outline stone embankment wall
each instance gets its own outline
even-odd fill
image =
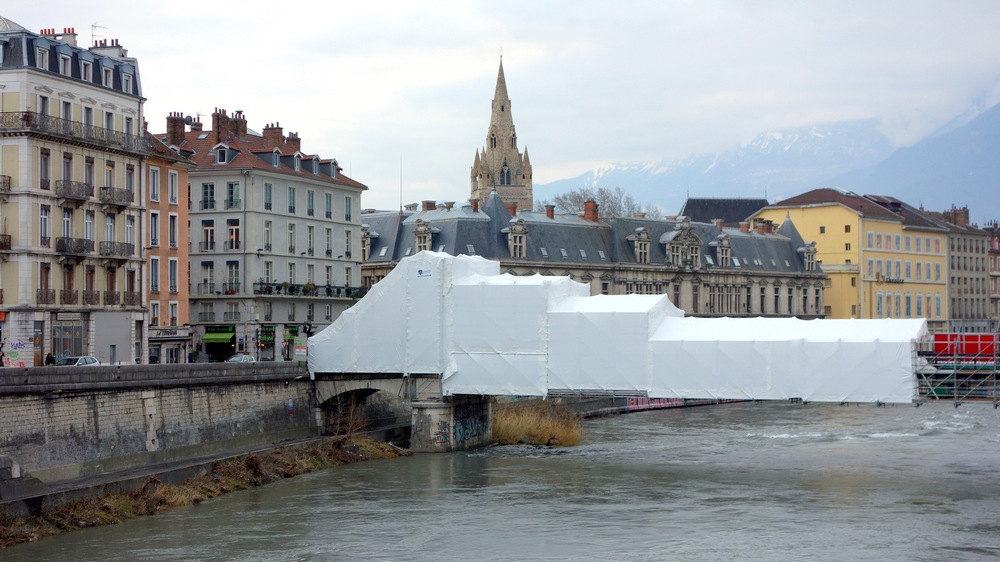
[[[0,497],[18,488],[18,478],[43,484],[174,461],[192,459],[230,449],[270,445],[281,441],[312,436],[318,433],[310,381],[303,363],[260,363],[249,365],[202,364],[139,366],[64,367],[0,370]]]

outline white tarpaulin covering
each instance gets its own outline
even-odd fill
[[[482,258],[422,252],[403,261],[332,325],[309,340],[309,372],[441,374],[444,394],[544,396],[551,391],[644,394],[654,397],[757,399],[790,399],[843,402],[909,402],[914,398],[914,341],[927,331],[924,320],[800,320],[792,318],[687,318],[663,295],[589,296],[589,287],[564,277],[500,275],[499,264]]]

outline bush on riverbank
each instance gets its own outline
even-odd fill
[[[128,493],[114,494],[90,498],[63,506],[38,516],[10,517],[0,515],[0,548],[18,543],[34,541],[46,536],[83,528],[118,523],[130,518],[153,514],[176,506],[194,504],[229,492],[251,488],[296,475],[365,460],[397,457],[403,453],[387,444],[368,440],[336,438],[289,446],[265,452],[230,458],[216,462],[209,473],[177,486],[162,484],[155,475],[150,477],[142,488]]]
[[[515,402],[499,402],[494,405],[493,418],[493,441],[500,444],[526,444],[550,446],[571,446],[579,443],[583,435],[582,423],[579,415],[568,407],[550,400],[543,401],[534,400]]]

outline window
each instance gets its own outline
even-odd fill
[[[351,249],[352,247],[351,242],[352,234],[351,230],[345,230],[345,251],[344,258],[351,258]]]
[[[325,285],[329,286],[333,285],[332,270],[332,266],[327,265],[325,268]]]
[[[36,67],[43,70],[48,70],[48,60],[49,54],[47,49],[41,48],[40,47],[36,49]]]
[[[129,197],[134,201],[135,181],[135,167],[131,164],[127,164],[126,167],[125,184],[125,188],[128,192]]]
[[[845,243],[845,251],[851,251],[851,243]]]
[[[227,250],[241,250],[240,235],[240,226],[238,220],[229,220],[227,223]]]
[[[288,213],[295,213],[295,208],[296,188],[289,186],[288,189]]]
[[[105,112],[105,123],[104,128],[109,130],[114,130],[114,114],[111,111]]]
[[[272,210],[272,184],[268,183],[264,183],[264,210]]]
[[[649,248],[649,240],[637,240],[635,243],[636,259],[637,263],[644,264],[648,264],[650,259]]]
[[[177,171],[168,171],[168,188],[169,204],[178,204],[178,192],[179,188],[178,183],[179,179]]]
[[[296,263],[292,262],[288,264],[288,281],[291,285],[296,283]]]
[[[332,228],[325,228],[325,237],[326,257],[332,257]]]
[[[295,321],[296,319],[296,308],[295,303],[289,303],[288,306],[288,317],[287,317],[289,321]]]
[[[273,272],[273,261],[264,261],[264,282],[268,283],[272,283],[274,279]]]
[[[115,162],[110,160],[109,159],[106,163],[105,181],[104,185],[107,187],[114,187],[116,174],[115,173]]]
[[[264,246],[263,250],[267,251],[271,251],[272,243],[272,221],[268,220],[264,222]]]
[[[819,233],[821,234],[825,234],[825,226],[820,226],[819,229]]]
[[[332,218],[332,195],[328,193],[324,195],[325,209],[325,218]]]
[[[150,305],[150,322],[151,326],[159,326],[160,306],[160,302],[152,302]]]
[[[915,237],[915,251],[917,252],[921,252],[922,245],[921,238],[921,237],[917,236],[919,237]]]
[[[869,248],[873,248],[874,244],[874,233],[869,232],[868,234],[867,232],[867,247]]]
[[[105,217],[105,224],[106,228],[105,237],[105,241],[110,242],[115,242],[115,215],[108,213]]]
[[[135,235],[135,217],[131,216],[127,216],[126,221],[125,242],[128,244],[134,244],[135,242],[134,233]]]
[[[113,69],[109,68],[103,68],[102,79],[103,77],[103,85],[106,87],[112,87],[113,83]]]
[[[59,71],[61,75],[67,76],[71,76],[72,73],[71,68],[71,57],[67,55],[60,55],[60,66]]]
[[[122,74],[123,84],[123,91],[127,93],[132,93],[132,76],[128,74]]]
[[[85,240],[95,241],[95,212],[91,210],[85,211],[84,236]]]
[[[178,248],[178,215],[171,213],[168,218],[168,232],[169,248]]]
[[[315,192],[312,190],[307,190],[307,216],[314,216],[314,198]]]
[[[219,146],[216,151],[216,159],[215,164],[225,164],[227,161],[227,148],[223,146]]]
[[[202,189],[201,210],[211,210],[215,209],[215,202],[214,183],[202,183]]]
[[[169,290],[172,294],[178,292],[178,258],[169,258],[168,272],[169,272]],[[172,317],[176,317],[176,314],[172,314]],[[176,321],[174,318],[172,322]]]
[[[160,172],[158,168],[151,168],[149,170],[149,185],[150,201],[159,201],[160,197]]]
[[[150,235],[150,246],[159,246],[159,213],[153,210],[150,214],[150,223],[149,227]]]
[[[83,81],[89,82],[93,82],[92,67],[92,63],[88,61],[81,61],[81,77]]]
[[[151,256],[149,264],[150,270],[150,287],[152,292],[159,292],[159,257]]]
[[[40,208],[39,229],[40,235],[40,244],[45,247],[50,247],[50,239],[51,235],[50,230],[50,206],[46,205],[41,205]]]
[[[72,222],[73,210],[68,208],[64,208],[63,211],[62,232],[64,237],[72,237]]]
[[[309,263],[307,266],[307,272],[306,283],[315,284],[314,265]]]
[[[287,234],[288,248],[289,253],[295,253],[295,241],[296,235],[295,228],[295,224],[288,224]]]
[[[852,225],[849,224],[845,225],[844,230],[845,233],[850,233],[851,231],[851,226]]]
[[[41,94],[39,97],[38,109],[38,113],[45,115],[49,115],[49,98]]]
[[[350,222],[352,219],[352,196],[345,196],[345,221]]]
[[[47,149],[40,149],[39,156],[39,167],[40,189],[46,190],[50,189],[50,151]]]
[[[332,305],[330,304],[326,304],[325,307],[324,319],[328,321],[332,320]]]
[[[225,209],[239,209],[241,205],[240,196],[240,182],[228,182],[227,187],[225,205]]]
[[[309,256],[313,255],[315,246],[314,239],[314,226],[310,225],[307,228],[307,251]]]

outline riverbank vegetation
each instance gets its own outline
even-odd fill
[[[578,444],[582,440],[583,432],[581,417],[574,411],[563,404],[550,400],[531,400],[512,402],[498,402],[494,404],[493,415],[493,441],[500,444],[526,444],[546,446],[570,446]]]
[[[162,484],[156,476],[150,476],[142,488],[131,492],[99,496],[68,504],[38,515],[11,517],[0,515],[0,548],[82,528],[118,523],[131,518],[154,514],[177,506],[195,504],[229,492],[248,489],[293,476],[360,461],[395,457],[405,453],[387,444],[364,439],[346,439],[341,437],[320,440],[226,459],[214,463],[208,473],[179,485]]]

